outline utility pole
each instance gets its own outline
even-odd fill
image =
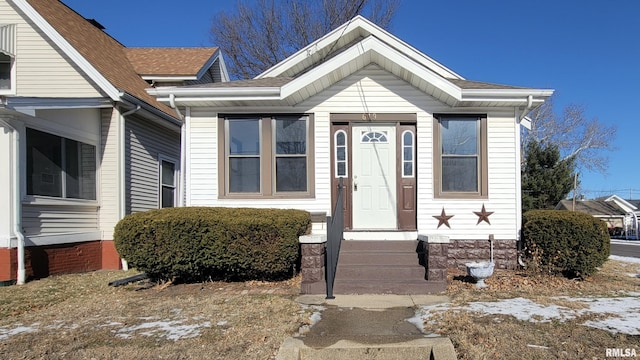
[[[572,205],[572,211],[575,211],[576,202],[576,198],[577,184],[578,173],[576,172],[574,176],[574,182],[573,193],[574,193]]]

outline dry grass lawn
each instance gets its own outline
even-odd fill
[[[520,321],[511,316],[482,314],[463,311],[448,310],[437,318],[437,325],[430,329],[451,338],[460,359],[600,359],[605,358],[607,348],[635,349],[640,357],[640,336],[632,336],[619,334],[580,325],[591,318],[604,315],[588,315],[565,321],[536,322]],[[620,295],[624,292],[640,293],[640,279],[631,275],[640,273],[640,265],[620,262],[610,260],[605,263],[599,272],[584,280],[574,280],[553,276],[530,275],[525,272],[497,270],[486,282],[489,287],[484,289],[476,289],[474,284],[470,283],[463,272],[450,271],[448,292],[454,305],[462,305],[478,301],[492,301],[522,297],[544,305],[553,304],[571,308],[580,308],[582,303],[565,301],[553,297],[560,296],[587,297],[585,296],[608,297]]]
[[[135,274],[135,272],[111,272],[102,271],[87,274],[55,276],[18,286],[0,287],[0,359],[273,359],[281,343],[308,322],[311,310],[306,310],[293,300],[299,293],[299,277],[289,281],[271,283],[261,282],[146,285],[136,284],[116,288],[106,285],[110,281]],[[535,323],[517,320],[510,316],[486,315],[468,312],[446,311],[440,315],[435,326],[429,329],[450,337],[461,359],[599,359],[605,357],[604,348],[633,348],[640,353],[640,337],[614,334],[580,325],[586,318],[560,322]],[[478,290],[468,282],[462,272],[451,272],[447,292],[455,306],[473,302],[524,297],[540,303],[579,307],[579,303],[564,302],[553,296],[614,296],[621,291],[640,292],[640,279],[628,275],[640,273],[640,265],[608,261],[597,274],[583,281],[572,280],[549,276],[533,276],[522,272],[498,271],[486,281],[490,288]]]
[[[7,359],[256,359],[273,358],[284,339],[293,334],[310,318],[294,300],[299,290],[297,279],[285,282],[210,283],[142,288],[136,285],[114,288],[107,285],[109,281],[135,274],[134,272],[96,272],[87,274],[56,276],[30,282],[24,285],[0,288],[0,358]]]

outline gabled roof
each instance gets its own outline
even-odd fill
[[[630,212],[637,210],[638,210],[638,207],[634,204],[624,199],[619,196],[614,194],[614,195],[600,197],[595,200],[601,200],[609,202],[614,202],[620,207],[625,210],[625,211]]]
[[[200,78],[213,64],[219,55],[219,49],[216,47],[204,47],[202,48],[125,48],[125,54],[133,66],[134,70],[145,79],[147,77],[173,77],[188,80],[194,80]]]
[[[612,216],[621,217],[625,215],[626,211],[616,204],[615,202],[602,200],[579,200],[575,202],[575,211],[586,213],[595,216]],[[573,210],[573,200],[561,200],[555,208],[557,210]]]
[[[525,110],[542,104],[554,91],[546,89],[534,89],[469,81],[362,17],[358,16],[351,20],[259,75],[253,80],[265,80],[271,78],[285,78],[290,79],[266,94],[263,87],[257,87],[251,83],[247,83],[190,87],[151,89],[150,93],[157,96],[162,101],[173,101],[179,104],[188,104],[228,105],[232,100],[235,105],[249,104],[253,101],[270,101],[275,104],[288,105],[296,105],[372,63],[402,79],[427,94],[452,107],[472,106],[479,107],[505,106],[522,108],[522,117],[526,114]],[[252,95],[251,89],[257,90]],[[234,98],[234,89],[237,93]]]
[[[174,111],[148,94],[145,89],[148,85],[136,72],[126,55],[124,46],[60,1],[56,0],[12,0],[23,12],[95,82],[105,94],[114,101],[133,101],[140,100],[150,106],[150,110],[158,115],[175,121]]]

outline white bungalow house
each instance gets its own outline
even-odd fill
[[[228,79],[218,48],[180,49],[128,49],[109,36],[95,20],[87,20],[58,0],[0,0],[0,190],[0,261],[0,281],[22,283],[27,276],[41,277],[49,274],[120,267],[120,262],[112,241],[113,226],[127,213],[181,204],[181,120],[175,111],[146,93],[145,88],[152,86],[220,82]]]
[[[521,221],[520,146],[520,126],[527,126],[526,113],[543,103],[554,91],[470,81],[362,17],[358,16],[251,80],[151,89],[147,91],[185,116],[185,197],[187,206],[267,207],[303,209],[314,213],[314,233],[322,232],[324,215],[332,215],[340,177],[345,181],[345,239],[338,269],[337,291],[368,291],[366,284],[397,283],[399,278],[438,282],[437,290],[442,288],[447,266],[463,266],[468,260],[490,259],[492,247],[498,267],[515,267]],[[313,258],[322,252],[322,236],[307,238],[302,246],[304,284],[322,282],[322,261]],[[407,256],[398,262],[421,262],[426,268],[391,274],[395,264],[380,265],[396,250]],[[340,282],[356,284],[361,279],[363,284],[359,290],[340,288]],[[388,252],[365,258],[357,257],[378,248]],[[356,253],[355,265],[346,263],[349,250]],[[416,284],[407,284],[399,290],[380,291],[403,291]],[[313,286],[302,286],[305,292],[315,291]]]

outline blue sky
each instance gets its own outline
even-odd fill
[[[580,173],[581,191],[588,198],[612,194],[640,200],[640,110],[640,26],[637,16],[640,12],[640,1],[632,0],[601,1],[587,0],[538,0],[534,1],[498,0],[402,0],[390,32],[467,79],[529,87],[555,89],[557,111],[570,103],[584,105],[588,119],[596,117],[604,124],[615,124],[618,129],[613,152],[608,153],[609,163],[607,174]],[[234,0],[185,0],[180,2],[165,0],[62,0],[86,18],[94,18],[104,25],[108,33],[128,47],[175,47],[216,46],[208,39],[212,16],[218,11],[233,9]]]

